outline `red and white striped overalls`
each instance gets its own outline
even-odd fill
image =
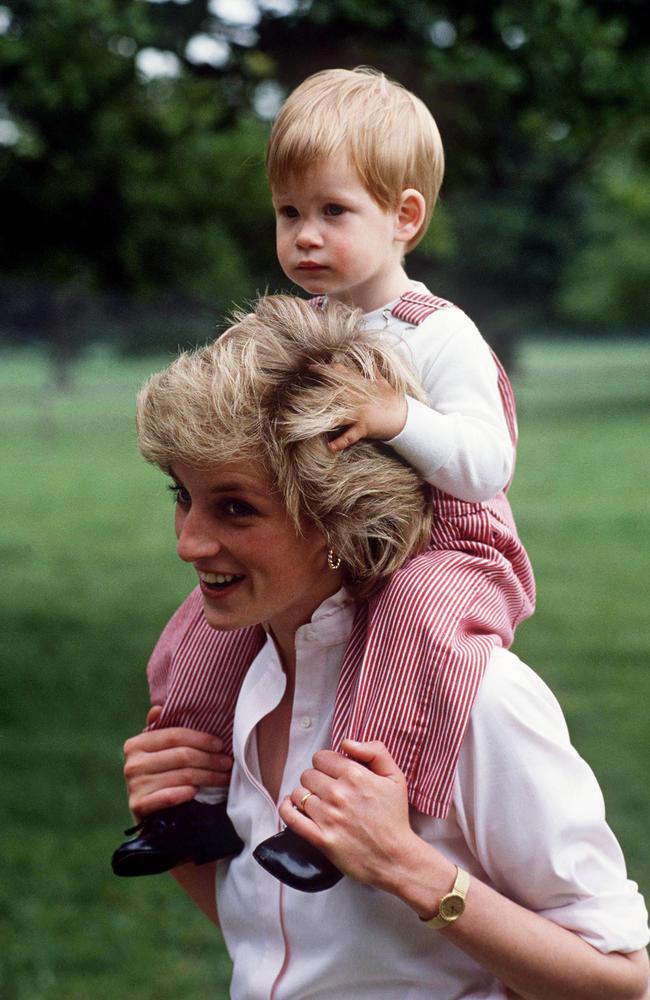
[[[381,739],[407,778],[410,802],[417,810],[435,817],[447,816],[457,760],[471,709],[494,645],[510,646],[516,625],[534,611],[535,590],[531,566],[518,536],[505,491],[487,503],[463,502],[432,488],[434,514],[431,547],[401,568],[378,593],[359,605],[339,677],[334,710],[331,745],[336,750],[345,736],[358,740]],[[243,677],[266,638],[261,626],[220,633],[206,625],[199,588],[192,592],[167,625],[149,661],[148,674],[152,703],[164,706],[156,727],[185,726],[214,733],[224,740],[226,753],[231,753],[234,709]],[[394,316],[416,326],[448,302],[429,295],[409,291],[392,311]],[[499,389],[512,442],[516,446],[517,433],[514,398],[506,374],[496,358]]]

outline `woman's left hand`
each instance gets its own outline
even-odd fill
[[[286,825],[327,854],[330,860],[346,874],[368,885],[389,890],[397,868],[401,866],[406,852],[421,841],[410,827],[406,780],[382,742],[359,743],[347,740],[342,743],[344,754],[327,750],[319,751],[313,757],[314,767],[302,773],[300,786],[280,804],[280,814]]]

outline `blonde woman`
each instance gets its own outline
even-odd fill
[[[393,353],[357,327],[355,315],[342,308],[322,312],[291,298],[267,298],[217,342],[176,362],[146,383],[139,400],[138,423],[141,452],[172,478],[179,556],[194,566],[200,586],[193,599],[215,630],[236,630],[257,649],[236,701],[228,813],[244,846],[239,856],[215,864],[178,866],[172,874],[199,907],[220,927],[233,962],[231,997],[340,1000],[415,998],[563,1000],[641,1000],[648,995],[647,913],[605,818],[600,790],[590,769],[572,748],[559,706],[541,680],[509,651],[495,649],[472,709],[455,777],[452,806],[446,819],[430,818],[409,806],[405,779],[382,744],[345,742],[340,754],[327,749],[340,679],[349,664],[358,663],[374,592],[405,559],[416,556],[428,540],[430,512],[428,493],[415,473],[386,447],[365,441],[336,456],[327,446],[328,437],[344,424],[351,386],[362,372],[367,394],[375,392],[377,370],[394,386],[417,396],[420,390]],[[230,766],[213,735],[171,727],[144,732],[124,744],[129,802],[136,819],[192,797],[197,786],[226,784]],[[253,860],[254,846],[277,830],[281,819],[346,874],[330,891],[309,896],[282,885]]]

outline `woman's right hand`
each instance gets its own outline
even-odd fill
[[[209,734],[181,727],[146,730],[124,743],[124,773],[126,781],[129,807],[137,822],[153,812],[191,800],[200,786],[214,786],[225,787],[229,784],[232,759],[222,753],[223,744],[220,739]],[[160,705],[149,709],[146,722],[147,727],[156,723],[161,711]]]

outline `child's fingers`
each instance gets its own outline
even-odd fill
[[[349,427],[340,435],[329,442],[328,446],[331,451],[336,453],[346,449],[364,437],[363,429],[360,424],[355,424]]]
[[[331,370],[349,374],[351,373],[359,374],[358,371],[350,366],[337,362],[330,362],[328,363],[322,362],[320,363],[313,363],[308,365],[308,369],[316,373],[322,374],[324,370],[330,369]]]

